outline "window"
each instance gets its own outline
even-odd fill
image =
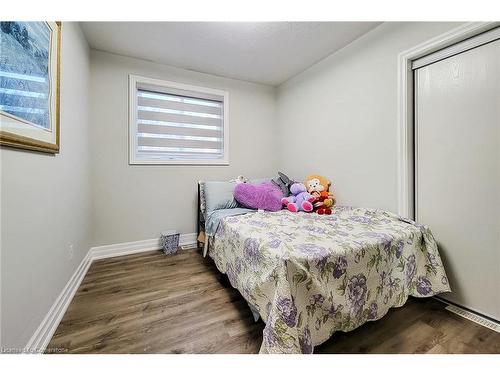
[[[129,88],[129,158],[130,164],[229,164],[228,145],[228,93],[224,91],[129,75]]]

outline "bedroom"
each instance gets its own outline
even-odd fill
[[[498,12],[438,21],[421,14],[415,22],[403,22],[408,15],[357,14],[349,19],[321,15],[280,17],[236,14],[210,18],[154,19],[130,15],[121,19],[46,15],[43,22],[19,13],[2,19],[0,67],[1,151],[1,345],[3,353],[207,353],[246,354],[255,353],[500,354],[500,216],[499,104],[500,100],[500,28]]]

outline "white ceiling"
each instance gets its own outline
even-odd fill
[[[91,48],[147,60],[211,74],[272,85],[278,85],[304,70],[318,61],[343,47],[380,24],[375,22],[191,22],[83,22],[82,27]]]

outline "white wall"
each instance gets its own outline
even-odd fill
[[[55,156],[6,148],[0,149],[1,165],[1,328],[2,347],[23,348],[36,329],[88,250],[91,244],[90,215],[90,182],[88,110],[89,52],[87,43],[78,25],[73,23],[63,23],[61,91],[61,153]],[[74,245],[74,257],[70,259],[68,251],[69,243]]]
[[[275,92],[273,87],[209,75],[98,51],[91,50],[91,138],[93,198],[93,232],[94,246],[160,237],[159,232],[168,229],[177,229],[184,233],[196,232],[197,180],[226,180],[242,174],[250,178],[272,176],[276,174],[276,161]],[[220,89],[229,91],[230,166],[145,166],[128,164],[128,77],[130,73],[145,76]]]
[[[278,148],[280,152],[279,166],[295,178],[302,178],[313,172],[321,173],[332,180],[339,204],[363,206],[397,211],[397,146],[397,57],[399,53],[429,39],[458,26],[456,23],[384,23],[359,39],[286,82],[278,88],[277,103],[277,115],[280,132]]]

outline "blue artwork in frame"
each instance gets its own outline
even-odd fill
[[[0,29],[0,143],[4,145],[54,153],[59,152],[59,93],[61,26],[58,22],[7,22],[1,21]]]

